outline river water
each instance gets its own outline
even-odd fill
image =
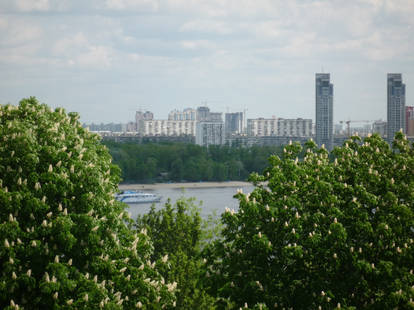
[[[161,202],[155,204],[156,209],[161,209],[169,197],[173,203],[174,202],[181,197],[190,198],[195,197],[195,204],[201,208],[200,212],[202,217],[205,218],[209,215],[215,212],[218,217],[223,211],[224,213],[226,207],[237,210],[238,208],[238,200],[232,197],[236,194],[238,187],[213,187],[209,188],[195,188],[173,189],[144,190],[146,192],[150,192],[162,196]],[[148,212],[152,204],[131,204],[128,211],[130,212],[133,219],[134,219],[140,214],[144,214]],[[244,193],[248,193],[252,191],[254,187],[252,186],[241,187]]]

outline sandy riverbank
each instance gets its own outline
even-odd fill
[[[240,187],[249,186],[252,184],[248,182],[234,181],[229,182],[199,182],[177,183],[166,183],[144,184],[120,184],[119,187],[120,190],[151,190],[164,189],[187,188],[202,188],[225,187]]]

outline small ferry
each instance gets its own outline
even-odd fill
[[[123,191],[118,194],[115,195],[115,198],[119,201],[129,204],[138,203],[153,203],[158,202],[160,201],[162,197],[152,193],[146,193],[146,192],[127,190],[129,191]]]

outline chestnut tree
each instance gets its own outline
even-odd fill
[[[153,245],[145,230],[135,231],[128,228],[129,217],[124,205],[114,199],[120,177],[120,170],[111,163],[111,157],[106,149],[99,141],[99,137],[81,126],[76,113],[66,114],[62,108],[52,110],[32,97],[20,102],[18,106],[0,104],[0,309],[120,309],[127,308],[160,309],[174,304],[176,283],[167,283],[156,269],[168,263],[164,257],[156,261],[151,260]]]
[[[353,137],[330,153],[324,148],[318,148],[311,140],[302,148],[298,143],[285,146],[283,157],[272,156],[268,167],[264,174],[250,176],[256,188],[250,193],[239,192],[236,196],[241,203],[238,212],[227,209],[223,216],[223,240],[218,240],[207,252],[206,281],[213,295],[217,294],[226,305],[231,304],[236,307],[249,307],[291,309],[414,309],[414,245],[414,148],[402,133],[397,134],[391,147],[376,134],[365,138]]]

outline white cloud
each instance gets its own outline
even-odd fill
[[[141,55],[140,55],[136,53],[131,53],[127,55],[127,56],[128,61],[130,61],[134,63],[136,63],[142,59]]]
[[[264,37],[268,39],[274,38],[273,39],[289,36],[289,32],[290,31],[286,30],[286,25],[282,22],[278,20],[270,20],[268,21],[262,21],[256,22],[249,27],[249,30],[259,37]]]
[[[385,9],[390,11],[393,12],[406,13],[411,14],[414,10],[414,2],[411,0],[383,0],[382,2]]]
[[[21,67],[28,65],[43,65],[48,63],[47,58],[37,55],[40,48],[40,46],[36,44],[28,45],[22,47],[11,47],[0,49],[0,65],[16,65],[20,67],[19,70],[21,70]]]
[[[79,54],[76,58],[74,62],[82,66],[90,66],[100,68],[106,68],[110,67],[113,59],[113,54],[112,49],[104,46],[89,46],[86,52]]]
[[[180,43],[183,48],[188,49],[194,50],[195,49],[211,49],[215,47],[216,46],[212,43],[206,40],[188,40],[184,41],[181,41]]]
[[[292,33],[289,41],[286,46],[282,47],[281,50],[285,57],[295,57],[306,58],[319,51],[320,47],[318,40],[317,34],[313,32],[308,32],[304,33]]]
[[[60,59],[60,63],[72,66],[75,65],[84,67],[107,68],[111,66],[114,56],[114,52],[112,48],[107,46],[92,44],[85,35],[84,33],[76,33],[75,35],[58,40],[53,48],[53,53],[56,58]]]
[[[248,18],[253,17],[267,17],[277,13],[283,9],[286,5],[286,3],[291,1],[269,0],[166,0],[165,3],[167,8],[176,12],[186,12],[192,15],[197,15],[205,17],[223,18],[238,17]]]
[[[172,10],[175,11],[187,12],[190,13],[203,16],[223,16],[227,14],[226,5],[225,6],[226,0],[221,1],[217,0],[212,0],[208,1],[202,0],[167,0],[166,3],[167,7]]]
[[[75,35],[58,40],[53,48],[53,50],[56,55],[68,54],[87,48],[85,47],[89,44],[86,36],[82,33],[77,33]]]
[[[0,44],[3,46],[8,46],[25,45],[29,44],[34,41],[39,40],[43,34],[43,31],[41,27],[34,23],[28,22],[23,19],[12,19],[9,17],[5,18],[0,18]]]
[[[6,28],[8,25],[8,20],[4,17],[0,17],[0,31],[2,31],[3,32]]]
[[[108,9],[123,10],[136,10],[153,11],[157,11],[159,8],[159,0],[105,0],[105,4]]]
[[[9,64],[25,65],[39,63],[44,63],[44,57],[39,57],[38,53],[41,48],[41,44],[44,33],[42,28],[34,23],[29,22],[23,19],[14,19],[7,17],[0,17],[0,63]]]
[[[75,0],[2,0],[0,3],[0,12],[5,13],[28,13],[35,12],[50,13],[56,11],[62,12],[70,9],[74,4]]]
[[[19,10],[26,11],[45,11],[49,10],[50,6],[49,5],[49,0],[16,0],[16,5]]]
[[[232,34],[233,30],[230,25],[230,24],[222,21],[208,20],[194,20],[187,22],[181,26],[179,30],[183,32],[187,32],[210,33],[214,33],[222,35],[227,35]]]

